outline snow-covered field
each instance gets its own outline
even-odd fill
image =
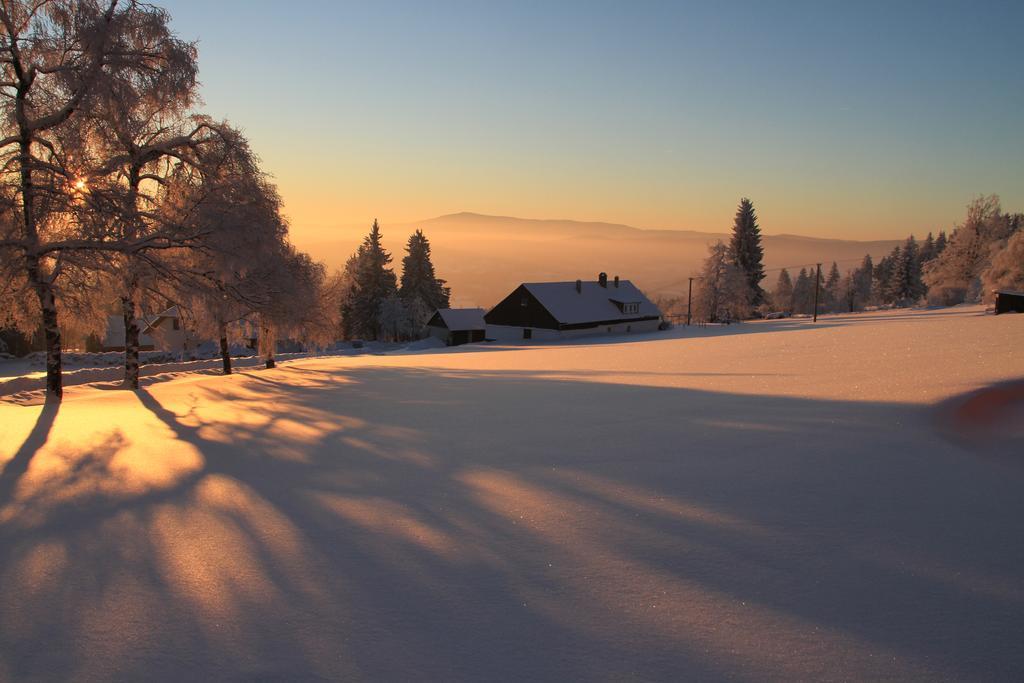
[[[1024,665],[1024,315],[988,316],[968,308],[776,321],[571,344],[524,347],[481,346],[416,353],[310,358],[224,377],[194,372],[150,382],[137,395],[100,384],[71,386],[61,407],[0,404],[0,680],[299,680],[315,678],[382,680],[867,680],[1022,680]]]

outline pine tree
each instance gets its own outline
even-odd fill
[[[890,255],[883,257],[874,268],[872,286],[872,300],[880,305],[891,303],[890,293],[892,274],[897,260],[899,260],[900,251],[900,247],[896,246]]]
[[[863,307],[869,305],[872,299],[872,286],[875,268],[870,254],[866,254],[860,267],[854,272],[853,279],[853,285],[854,289],[852,297],[851,311],[859,307]]]
[[[824,310],[838,310],[842,303],[843,299],[841,289],[842,279],[836,262],[833,262],[824,286],[825,302]]]
[[[813,281],[806,268],[801,268],[794,285],[793,290],[793,301],[792,308],[794,313],[804,314],[810,313],[813,308]]]
[[[382,336],[381,321],[382,308],[386,301],[397,293],[397,284],[394,272],[387,266],[391,261],[391,256],[383,247],[381,241],[381,233],[378,223],[375,219],[372,228],[357,252],[353,280],[345,310],[349,313],[351,321],[349,328],[352,334],[375,340]]]
[[[932,233],[930,231],[926,238],[921,244],[918,257],[919,264],[923,264],[930,260],[936,256],[935,244],[935,240]]]
[[[752,303],[756,306],[764,302],[765,294],[759,283],[765,278],[760,229],[757,222],[757,217],[751,201],[747,198],[742,198],[735,216],[733,232],[728,251],[729,262],[743,273],[752,294]]]
[[[776,311],[787,312],[792,310],[794,287],[792,280],[787,270],[784,267],[779,274],[775,289],[772,296],[773,304]]]
[[[407,253],[403,260],[403,268],[399,296],[403,301],[412,319],[410,325],[416,332],[424,326],[436,309],[446,308],[450,306],[450,289],[445,286],[445,281],[436,277],[435,270],[431,260],[431,249],[428,239],[421,230],[416,230],[409,238],[406,248]]]
[[[934,254],[936,257],[942,253],[945,249],[948,243],[948,239],[945,231],[941,231],[936,239],[935,244]]]
[[[847,274],[843,280],[841,286],[842,303],[845,311],[851,313],[856,310],[857,300],[857,271],[848,270]]]

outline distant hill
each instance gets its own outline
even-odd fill
[[[686,292],[687,277],[697,273],[710,245],[717,240],[728,241],[728,234],[680,230],[654,230],[613,223],[527,219],[459,212],[410,224],[382,225],[386,245],[392,252],[397,273],[408,234],[420,227],[430,239],[438,275],[448,281],[453,291],[453,305],[490,307],[523,281],[595,279],[600,271],[632,280],[650,295],[678,295]],[[890,251],[901,240],[853,241],[780,234],[763,236],[766,269],[772,269],[822,263],[825,270],[836,260],[843,272],[856,266],[867,252],[877,259]],[[340,268],[359,243],[365,231],[341,231],[336,240],[299,245],[333,268]],[[765,281],[766,288],[773,287],[778,271],[771,271]]]

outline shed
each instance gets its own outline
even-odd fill
[[[479,308],[468,308],[450,309],[437,310],[427,323],[427,329],[430,335],[443,340],[448,346],[452,346],[485,341],[485,331],[484,310]]]
[[[997,290],[995,294],[995,315],[1003,313],[1013,312],[1024,313],[1024,292],[1008,290]]]

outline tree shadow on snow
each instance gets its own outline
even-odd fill
[[[33,428],[21,446],[11,459],[5,464],[0,474],[0,507],[10,500],[18,482],[27,470],[34,455],[46,442],[55,420],[60,407],[60,401],[45,401],[42,409]]]
[[[934,434],[926,407],[782,398],[594,382],[592,375],[565,373],[558,380],[525,373],[365,368],[340,373],[286,367],[274,372],[242,375],[231,384],[197,383],[192,407],[171,409],[146,390],[138,393],[141,407],[201,456],[201,466],[161,485],[134,490],[132,477],[115,468],[119,440],[73,455],[86,463],[66,485],[82,493],[68,501],[39,497],[40,516],[0,517],[0,673],[16,678],[244,678],[489,679],[1014,678],[1024,672],[1020,629],[1024,624],[1023,472],[981,460]],[[86,485],[113,477],[126,482],[120,494]],[[38,643],[74,643],[55,651]]]

